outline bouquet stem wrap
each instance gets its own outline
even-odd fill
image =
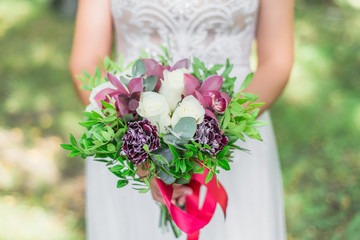
[[[171,185],[167,185],[161,180],[156,178],[157,184],[172,218],[179,228],[188,235],[188,240],[198,240],[200,229],[208,224],[213,216],[218,202],[220,204],[226,218],[226,213],[228,198],[225,190],[221,184],[218,186],[214,177],[209,182],[205,184],[205,179],[207,175],[208,171],[206,168],[203,174],[193,174],[190,182],[188,185],[193,189],[193,194],[186,197],[186,212],[181,209],[177,206],[171,203],[173,188]],[[203,205],[200,209],[199,203],[199,197],[201,185],[207,186],[207,190]]]

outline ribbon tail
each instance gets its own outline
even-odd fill
[[[199,238],[200,231],[198,231],[192,234],[190,234],[187,236],[187,240],[198,240]]]

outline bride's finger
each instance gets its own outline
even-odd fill
[[[185,204],[186,200],[186,196],[182,195],[184,196],[180,196],[177,200],[178,205],[182,206],[183,205]]]
[[[176,199],[181,196],[186,195],[184,196],[188,195],[191,195],[192,193],[192,189],[189,187],[185,186],[181,186],[181,187],[174,189],[173,196],[172,194],[172,199]]]

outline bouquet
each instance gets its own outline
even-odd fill
[[[80,156],[85,159],[90,156],[95,156],[94,160],[104,162],[110,171],[118,177],[117,187],[121,188],[131,183],[134,189],[142,193],[149,192],[151,179],[155,178],[166,204],[160,206],[161,211],[160,224],[163,229],[170,224],[177,238],[183,231],[188,235],[188,239],[197,239],[201,228],[207,225],[213,215],[218,202],[226,215],[227,195],[217,176],[221,169],[228,171],[232,160],[232,153],[235,149],[246,150],[234,144],[239,139],[245,141],[245,135],[261,141],[261,137],[257,128],[267,123],[256,120],[261,103],[255,103],[259,96],[243,91],[251,81],[253,74],[247,76],[238,92],[234,94],[234,83],[237,78],[229,76],[233,66],[227,61],[225,65],[215,65],[208,67],[197,58],[192,58],[192,70],[189,69],[189,59],[184,59],[172,64],[172,59],[167,49],[162,47],[164,54],[149,58],[143,51],[141,57],[124,67],[122,54],[116,63],[107,57],[96,70],[95,77],[84,71],[84,75],[78,76],[84,84],[83,88],[91,91],[90,104],[85,110],[86,120],[79,124],[87,129],[79,140],[70,134],[70,144],[61,144],[62,148],[70,150],[69,157]],[[187,184],[193,189],[193,195],[187,196],[185,207],[178,206],[171,201],[174,183]],[[201,185],[205,185],[207,189],[203,207],[199,209],[199,190]],[[147,171],[146,176],[137,176],[138,168]]]

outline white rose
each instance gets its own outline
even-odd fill
[[[136,110],[139,115],[148,120],[154,125],[160,127],[159,131],[162,133],[166,132],[165,126],[169,126],[171,124],[171,120],[169,114],[170,114],[170,110],[166,100],[165,97],[157,93],[153,92],[143,92],[141,98],[137,110]]]
[[[182,69],[177,69],[173,71],[164,70],[163,75],[164,75],[164,79],[159,90],[159,94],[164,95],[172,112],[175,109],[178,102],[181,101],[181,97],[184,93],[184,74],[188,71],[184,68],[180,68]]]
[[[197,123],[198,124],[204,121],[205,110],[204,108],[201,104],[194,96],[191,95],[184,98],[181,103],[176,109],[173,114],[172,119],[172,127],[174,127],[179,120],[184,117],[192,117],[196,119]]]

